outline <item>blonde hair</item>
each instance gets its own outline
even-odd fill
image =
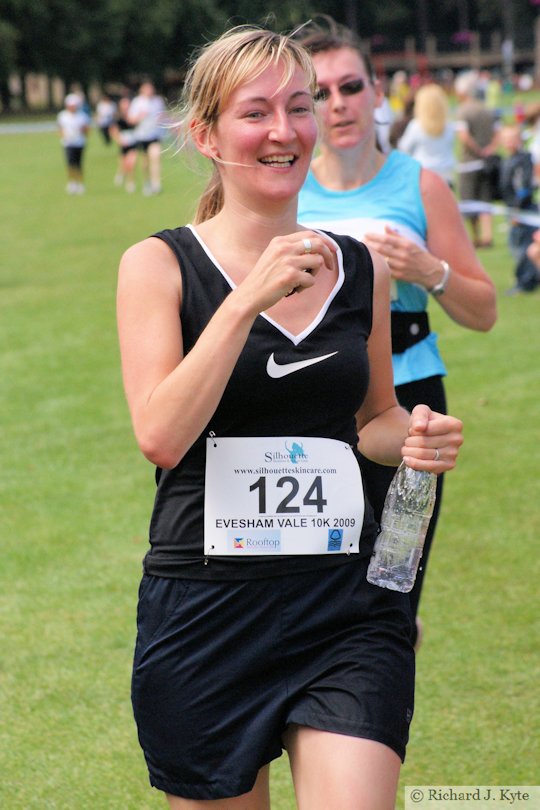
[[[414,116],[427,134],[433,137],[438,137],[443,133],[448,119],[448,100],[445,92],[441,86],[434,83],[430,83],[419,88],[416,94],[414,104]]]
[[[506,152],[512,153],[520,149],[523,144],[523,137],[521,129],[518,124],[511,124],[502,127],[499,131],[498,138],[500,144]]]
[[[283,65],[283,76],[277,93],[290,81],[298,66],[305,72],[311,92],[315,93],[316,85],[315,71],[309,55],[303,47],[288,36],[253,26],[239,26],[230,30],[213,42],[206,45],[200,50],[187,75],[183,95],[184,115],[183,119],[184,141],[188,138],[191,131],[198,128],[212,130],[234,91],[240,86],[261,76],[270,66]],[[223,206],[223,189],[216,159],[214,159],[212,176],[199,201],[194,223],[198,224],[217,214]]]

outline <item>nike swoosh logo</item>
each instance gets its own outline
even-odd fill
[[[313,358],[284,364],[279,364],[274,360],[274,352],[269,356],[266,369],[268,374],[271,378],[277,379],[298,371],[320,362],[338,353],[337,351],[331,353]]]

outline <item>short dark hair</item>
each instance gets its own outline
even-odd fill
[[[301,43],[313,56],[317,54],[344,48],[349,48],[356,51],[363,61],[370,79],[375,81],[376,75],[371,60],[365,51],[361,40],[357,33],[346,26],[336,22],[330,15],[318,14],[294,33],[293,37]]]

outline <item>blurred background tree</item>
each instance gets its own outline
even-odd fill
[[[375,52],[401,51],[406,37],[414,37],[418,51],[424,51],[427,35],[434,35],[442,47],[467,47],[469,32],[474,31],[487,40],[494,30],[518,46],[533,47],[534,24],[540,9],[540,0],[439,0],[436,4],[423,0],[361,0],[276,0],[270,13],[268,0],[155,0],[149,3],[138,0],[17,0],[0,0],[0,96],[4,110],[10,107],[10,76],[24,77],[31,72],[62,79],[66,88],[78,83],[85,89],[92,83],[102,85],[112,81],[133,86],[142,76],[152,78],[162,90],[165,75],[171,71],[181,74],[194,47],[214,38],[226,28],[243,22],[265,24],[278,30],[288,30],[319,13],[326,13],[353,27]]]

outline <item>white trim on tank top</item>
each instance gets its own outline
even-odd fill
[[[295,346],[299,344],[314,331],[316,327],[320,324],[328,310],[333,300],[343,285],[344,281],[343,256],[341,249],[335,240],[330,240],[337,246],[338,276],[336,283],[329,294],[323,305],[311,323],[297,335],[291,333],[276,321],[263,312],[259,314],[292,342]],[[208,247],[197,232],[193,225],[189,224],[185,226],[191,231],[210,260],[219,271],[232,289],[236,289],[237,286],[222,267]],[[327,234],[321,234],[328,238]],[[320,233],[317,229],[313,229]]]

